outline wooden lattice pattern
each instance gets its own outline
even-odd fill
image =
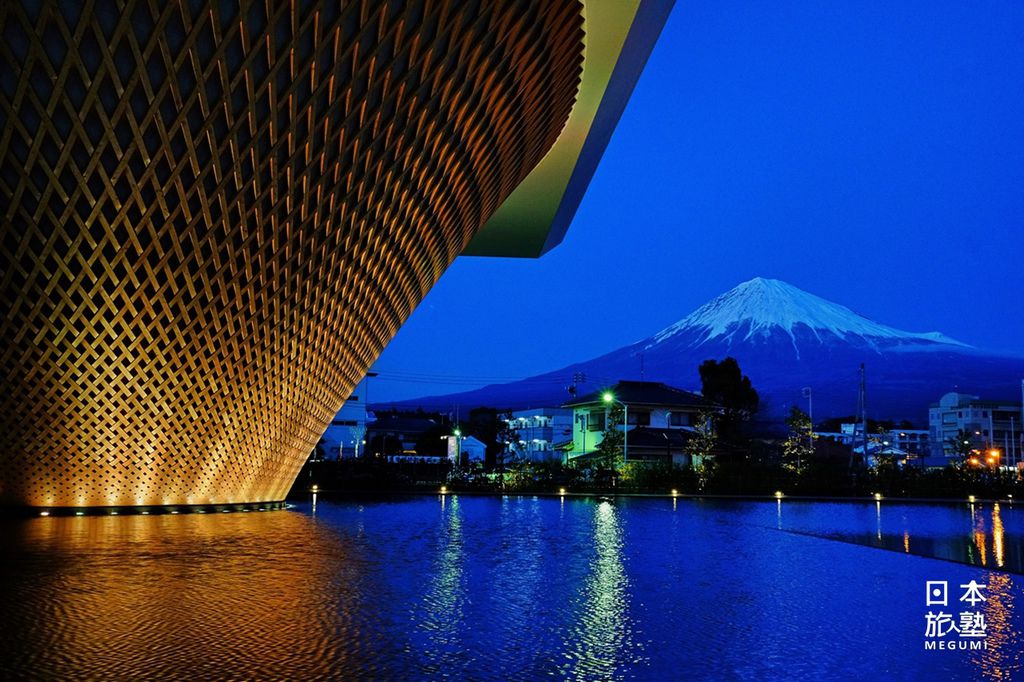
[[[572,108],[581,71],[584,33],[579,0],[253,2],[192,0],[0,2],[0,254],[3,318],[0,324],[0,503],[55,506],[225,503],[282,499],[319,437],[363,373],[470,238],[553,144]]]

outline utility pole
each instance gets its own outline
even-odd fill
[[[811,457],[813,457],[814,447],[813,408],[813,394],[812,387],[805,387],[802,389],[803,397],[808,399],[809,432],[808,436],[809,444],[809,452]],[[798,459],[798,470],[800,466],[799,457]]]
[[[862,447],[862,452],[866,464],[868,453],[868,439],[866,409],[866,390],[865,367],[864,363],[860,364],[860,378],[858,396],[858,415],[861,421]],[[850,468],[853,469],[853,449],[851,449],[850,462]]]

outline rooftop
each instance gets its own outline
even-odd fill
[[[611,393],[616,400],[630,406],[639,405],[677,407],[714,407],[713,403],[698,394],[669,386],[661,382],[620,380],[613,386],[589,393],[564,404],[564,407],[571,407],[594,404],[603,404],[605,393]]]

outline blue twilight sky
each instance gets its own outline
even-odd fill
[[[654,333],[715,296],[756,275],[779,278],[886,324],[912,331],[940,331],[970,344],[1002,351],[1024,351],[1024,3],[944,1],[679,1],[674,9],[562,245],[539,260],[459,258],[412,316],[375,365],[374,402],[466,389],[489,381],[527,376],[595,356]]]

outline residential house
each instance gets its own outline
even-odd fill
[[[572,448],[566,453],[569,460],[591,457],[602,440],[611,408],[625,406],[626,418],[626,458],[630,461],[658,461],[686,465],[693,463],[686,448],[703,413],[720,409],[700,395],[658,382],[621,380],[613,386],[585,395],[566,403],[564,407],[572,409]]]
[[[390,456],[404,454],[415,454],[418,442],[425,433],[440,426],[439,422],[432,418],[402,415],[385,415],[367,424],[366,452],[368,456]]]

